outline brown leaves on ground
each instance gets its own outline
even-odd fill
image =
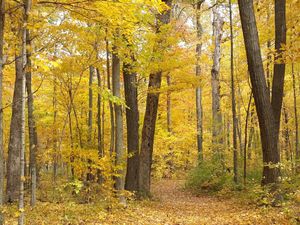
[[[194,196],[189,193],[182,190],[183,181],[164,180],[154,184],[152,192],[155,200],[149,201],[134,201],[129,203],[127,208],[123,209],[111,208],[103,208],[103,205],[83,204],[79,204],[71,203],[67,204],[39,203],[36,209],[32,210],[26,210],[27,224],[34,225],[50,224],[53,225],[57,224],[70,225],[94,225],[107,224],[120,225],[124,224],[129,225],[200,225],[204,224],[221,225],[257,224],[262,225],[281,224],[279,225],[292,224],[281,208],[262,208],[244,204],[237,199],[216,197],[204,195],[199,197]],[[5,224],[13,225],[17,220],[9,217]]]

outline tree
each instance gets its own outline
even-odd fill
[[[115,148],[114,143],[115,145],[115,133],[114,135],[115,129],[114,112],[114,110],[113,105],[111,101],[109,101],[110,117],[111,132],[110,141],[110,154],[112,154],[114,152]],[[111,85],[110,68],[110,60],[109,43],[107,35],[107,29],[106,32],[106,36],[105,40],[106,46],[106,61],[107,79],[107,87],[110,91],[111,89]]]
[[[125,156],[123,148],[123,123],[122,106],[119,104],[114,104],[115,116],[115,141],[116,163],[118,176],[115,177],[115,186],[116,190],[120,191],[124,190],[125,181],[124,178],[125,174],[125,170],[122,168],[124,164]],[[121,84],[120,79],[120,61],[119,57],[115,51],[112,55],[112,79],[113,95],[118,98],[121,98],[121,92],[120,88]],[[125,204],[125,200],[124,196],[120,195],[120,201]],[[113,50],[116,51],[116,48]]]
[[[8,202],[13,202],[17,200],[19,195],[20,185],[20,153],[22,142],[21,144],[22,112],[22,99],[23,95],[22,90],[23,72],[22,55],[15,56],[16,78],[13,97],[12,110],[12,114],[10,126],[10,136],[8,150],[7,175],[7,180],[6,193]]]
[[[221,96],[220,93],[220,71],[221,49],[221,43],[223,30],[223,26],[224,22],[220,10],[220,6],[218,5],[213,8],[213,33],[214,41],[213,39],[214,44],[213,63],[211,73],[212,79],[211,77],[212,87],[212,135],[213,147],[215,155],[221,159],[223,158],[222,154],[221,149],[223,143],[222,130],[222,115],[220,105]]]
[[[236,184],[238,181],[238,160],[237,141],[237,126],[236,107],[235,91],[234,76],[234,64],[233,37],[233,30],[232,11],[232,4],[231,0],[229,0],[230,21],[230,44],[231,42],[230,52],[231,56],[230,57],[230,64],[231,84],[231,95],[232,111],[233,131],[233,154],[234,174],[234,180]]]
[[[89,105],[88,122],[88,141],[91,146],[92,140],[92,133],[93,115],[93,93],[92,89],[93,81],[93,77],[95,72],[95,68],[92,66],[90,66],[89,69]]]
[[[138,97],[137,84],[137,74],[134,70],[132,65],[135,61],[134,56],[132,56],[131,59],[132,62],[127,62],[123,64],[124,89],[126,104],[127,107],[126,110],[127,138],[127,145],[128,153],[129,157],[127,161],[127,169],[125,186],[126,190],[133,191],[138,191],[138,182],[139,160],[139,117],[138,102],[137,95]]]
[[[202,119],[203,121],[202,100],[202,91],[200,87],[196,87],[196,107],[197,127],[197,139],[198,157],[201,161],[203,158],[203,124]],[[200,1],[197,1],[196,8],[196,20],[197,40],[198,42],[196,46],[196,75],[197,77],[201,76],[201,69],[200,60],[202,49],[202,40],[203,30],[201,22],[201,7],[204,2],[204,0]]]
[[[280,162],[280,156],[278,142],[280,115],[283,95],[284,73],[284,66],[282,62],[278,65],[274,65],[274,75],[272,89],[272,100],[271,102],[264,73],[257,28],[252,0],[239,0],[238,2],[246,51],[252,89],[256,107],[259,123],[263,154],[263,163],[264,161],[262,184],[269,184],[278,182],[280,171],[278,163]],[[278,53],[281,46],[281,44],[285,42],[285,0],[275,0],[275,27],[276,31],[275,42],[275,47]]]
[[[28,99],[27,97],[28,119],[29,142],[30,156],[30,165],[31,187],[31,206],[34,206],[36,201],[36,189],[37,175],[36,160],[36,156],[38,148],[38,140],[36,127],[36,123],[34,115],[34,100],[32,88],[32,77],[31,46],[31,41],[30,32],[28,28],[26,30],[26,86],[27,91]]]
[[[0,225],[4,224],[4,219],[3,217],[1,208],[3,204],[4,200],[4,178],[5,180],[4,173],[4,159],[3,138],[3,88],[3,77],[4,59],[4,55],[3,51],[4,45],[4,36],[5,16],[5,0],[1,0],[0,3],[0,211],[1,209],[0,216]]]
[[[150,74],[149,79],[148,90],[146,102],[146,107],[143,126],[142,131],[142,138],[140,154],[139,173],[139,191],[141,195],[146,195],[146,196],[150,194],[151,170],[153,150],[154,138],[158,107],[159,96],[159,92],[153,92],[154,90],[158,90],[161,85],[162,75],[162,71],[158,71]],[[170,8],[157,17],[158,23],[156,29],[156,34],[160,33],[160,29],[163,24],[168,24],[170,21]],[[172,3],[171,0],[164,0],[163,2],[170,7]]]

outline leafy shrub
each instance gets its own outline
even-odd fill
[[[191,190],[196,193],[203,192],[216,192],[221,190],[230,183],[232,178],[231,177],[230,172],[223,168],[221,163],[218,161],[204,161],[198,164],[198,166],[192,170],[188,176],[186,184],[186,188]]]

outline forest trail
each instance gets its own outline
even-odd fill
[[[197,197],[187,192],[182,189],[184,181],[172,180],[163,180],[153,184],[152,192],[154,200],[140,203],[136,206],[129,206],[129,209],[118,217],[118,221],[114,220],[117,216],[112,214],[109,216],[106,224],[134,224],[157,225],[161,224],[166,225],[197,225],[206,224],[221,225],[230,224],[234,225],[245,224],[266,224],[264,225],[278,224],[282,225],[286,224],[290,224],[284,214],[280,212],[280,209],[269,208],[265,209],[243,204],[231,198],[224,198],[205,195]]]
[[[252,205],[246,205],[231,197],[220,197],[205,195],[197,197],[183,190],[184,180],[163,180],[158,182],[154,182],[152,186],[153,199],[141,201],[129,201],[127,208],[113,207],[109,209],[95,203],[87,204],[79,204],[74,202],[62,203],[38,202],[37,206],[33,209],[26,207],[26,224],[33,225],[244,225],[246,224],[253,225],[257,224],[262,225],[271,225],[275,224],[282,225],[291,224],[288,219],[282,208],[270,208],[256,207]],[[17,225],[16,209],[10,209],[10,216],[6,215],[6,221],[5,225]]]

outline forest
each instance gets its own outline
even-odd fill
[[[300,45],[300,0],[294,0],[0,0],[0,225],[52,225],[125,224],[140,225],[261,224],[300,224],[300,145],[299,141]]]

